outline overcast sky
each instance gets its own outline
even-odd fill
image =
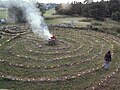
[[[72,1],[84,2],[85,0],[35,0],[36,1],[40,2],[40,3],[68,3],[68,2],[71,3]],[[101,0],[93,0],[95,3],[96,1],[101,1]],[[7,1],[7,0],[1,0],[1,1]],[[25,0],[25,1],[29,1],[29,0]],[[8,0],[8,1],[11,1],[11,0]],[[34,0],[33,1],[34,1]]]
[[[73,1],[85,2],[83,1],[85,0],[35,0],[40,2],[43,3],[68,3],[69,1],[69,3]],[[102,1],[100,0],[92,0],[96,2],[97,1]]]

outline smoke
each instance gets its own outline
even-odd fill
[[[39,9],[37,9],[34,2],[30,1],[29,2],[21,0],[8,0],[10,1],[6,1],[5,3],[1,3],[5,6],[8,7],[8,8],[13,6],[20,7],[24,13],[24,16],[25,18],[31,26],[32,28],[33,33],[37,36],[43,38],[45,40],[47,40],[52,36],[48,29],[48,28],[45,22],[44,23],[44,18],[42,17],[40,12]]]
[[[70,4],[63,4],[65,3],[61,4],[62,8],[62,9],[66,10],[70,10],[72,7],[72,5]]]

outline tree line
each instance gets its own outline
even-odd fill
[[[58,4],[55,8],[57,14],[61,14],[75,16],[81,16],[89,18],[93,18],[97,20],[104,20],[106,18],[111,18],[111,19],[116,21],[120,21],[120,0],[112,0],[106,1],[102,0],[99,2],[93,2],[93,0],[85,0],[84,3],[79,2],[75,1],[69,4]]]

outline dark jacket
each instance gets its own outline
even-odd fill
[[[111,61],[111,54],[109,50],[107,53],[108,54],[106,54],[104,59],[106,60],[104,61]]]

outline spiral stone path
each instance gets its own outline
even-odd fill
[[[82,77],[86,75],[91,75],[97,71],[102,69],[104,65],[104,57],[105,53],[109,50],[111,50],[112,54],[113,57],[114,55],[114,50],[115,50],[114,46],[116,46],[120,49],[120,42],[119,38],[114,37],[114,36],[88,30],[82,30],[71,28],[53,27],[49,27],[51,33],[56,36],[58,41],[58,45],[53,46],[49,46],[46,41],[40,38],[35,36],[31,31],[31,28],[23,25],[24,26],[19,26],[19,29],[22,31],[14,33],[13,26],[4,27],[9,31],[13,30],[12,34],[9,32],[4,32],[3,38],[1,39],[0,40],[0,76],[5,79],[7,79],[25,82],[41,82],[50,81],[48,82],[63,81],[76,79]],[[116,68],[112,69],[114,70],[109,72],[107,76],[99,78],[95,85],[93,80],[89,86],[89,87],[85,86],[85,88],[94,89],[97,84],[99,85],[107,79],[104,77],[109,77],[115,74],[115,70],[119,68],[120,63],[116,63]]]

